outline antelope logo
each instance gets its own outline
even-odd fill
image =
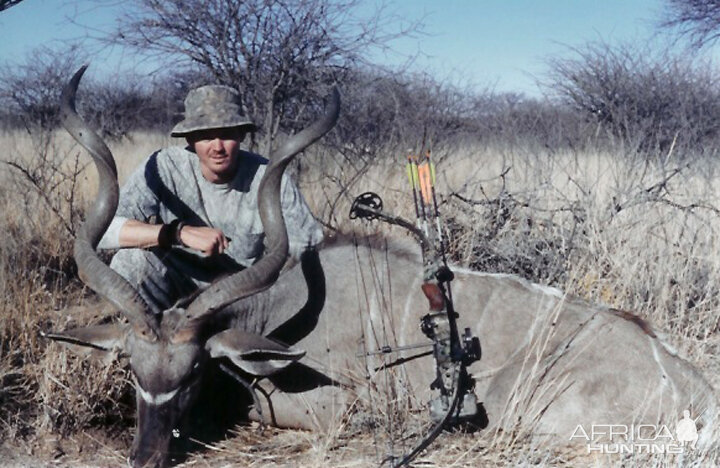
[[[684,447],[689,441],[691,449],[695,449],[698,438],[698,432],[695,420],[691,419],[689,410],[683,410],[683,418],[679,422],[676,431],[677,439]]]

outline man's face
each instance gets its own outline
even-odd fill
[[[245,137],[246,132],[238,128],[232,129],[215,129],[198,131],[188,135],[187,140],[199,158],[202,174],[207,180],[213,183],[227,183],[234,177],[237,168],[239,145]]]

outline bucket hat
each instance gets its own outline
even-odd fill
[[[256,125],[241,112],[239,92],[230,87],[222,85],[209,85],[190,90],[184,102],[185,109],[184,120],[175,125],[171,132],[172,137],[181,137],[197,131],[204,130],[243,127],[247,127],[246,130],[251,132],[257,129]]]

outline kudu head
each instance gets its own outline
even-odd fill
[[[291,137],[279,148],[273,152],[259,188],[259,210],[266,237],[267,253],[251,267],[217,281],[191,300],[158,314],[153,314],[135,289],[123,278],[98,258],[96,247],[111,221],[117,208],[119,192],[115,163],[111,152],[99,136],[88,127],[75,110],[75,94],[85,68],[79,69],[63,90],[61,106],[61,116],[64,127],[91,155],[99,175],[99,192],[74,244],[74,254],[80,277],[88,286],[116,307],[128,319],[128,324],[114,324],[82,328],[46,335],[53,339],[102,351],[116,351],[128,356],[136,386],[137,429],[130,458],[133,466],[164,466],[169,460],[168,452],[174,429],[182,426],[184,417],[198,392],[204,365],[209,358],[226,357],[245,372],[257,376],[269,375],[303,356],[304,352],[289,348],[261,336],[230,328],[212,335],[206,325],[215,312],[235,301],[263,291],[274,283],[288,255],[288,238],[281,210],[280,194],[281,178],[286,167],[295,156],[330,130],[337,119],[339,111],[339,93],[334,89],[331,104],[325,115],[306,129]]]

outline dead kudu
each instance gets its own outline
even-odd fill
[[[114,159],[104,142],[80,119],[75,110],[75,94],[84,70],[84,66],[75,75],[63,91],[61,106],[63,124],[70,134],[91,154],[99,175],[99,193],[75,243],[74,254],[80,277],[87,285],[120,310],[129,321],[129,325],[79,329],[62,334],[51,334],[50,338],[107,349],[119,348],[128,355],[137,390],[137,430],[130,458],[134,466],[161,466],[166,464],[169,444],[173,430],[181,425],[182,419],[197,393],[201,375],[208,358],[226,356],[251,375],[262,376],[276,371],[302,356],[303,352],[288,348],[268,339],[235,329],[210,334],[210,323],[216,313],[234,301],[260,292],[273,284],[287,259],[288,239],[281,211],[280,196],[281,177],[286,167],[295,156],[330,130],[337,119],[339,111],[339,95],[335,89],[330,107],[320,120],[287,140],[280,148],[273,152],[259,188],[259,210],[265,231],[267,250],[265,255],[251,267],[217,281],[184,305],[171,308],[158,315],[153,314],[132,286],[99,259],[95,249],[115,213],[119,192]]]
[[[388,385],[384,368],[388,356],[357,357],[358,351],[428,342],[417,324],[427,309],[427,299],[419,292],[423,279],[419,247],[408,240],[382,240],[378,246],[337,242],[316,253],[307,252],[300,263],[282,274],[271,287],[284,261],[287,245],[276,196],[283,163],[331,127],[337,108],[272,156],[272,181],[265,182],[263,217],[270,247],[267,255],[253,268],[212,285],[184,308],[172,308],[156,318],[147,314],[139,296],[97,259],[93,249],[111,218],[116,203],[117,186],[110,153],[86,128],[69,109],[79,75],[65,93],[68,128],[93,154],[105,188],[76,245],[76,256],[83,280],[123,312],[131,325],[111,325],[70,331],[52,336],[73,344],[123,350],[129,356],[137,387],[138,427],[131,457],[135,466],[164,464],[171,431],[186,413],[209,358],[229,358],[243,373],[263,377],[257,384],[262,415],[254,414],[280,426],[313,429],[330,427],[354,411],[373,406],[373,402],[363,405],[371,388],[415,395],[417,403],[427,402],[435,372],[433,360],[427,353],[394,369],[397,382]],[[523,431],[556,442],[568,442],[579,426],[589,432],[593,424],[674,424],[686,408],[697,419],[701,442],[709,443],[718,416],[713,390],[698,372],[671,351],[647,324],[629,313],[581,302],[552,288],[536,285],[510,275],[480,273],[456,268],[452,291],[462,327],[470,327],[482,342],[483,358],[469,368],[476,381],[475,391],[487,415],[488,430]]]

